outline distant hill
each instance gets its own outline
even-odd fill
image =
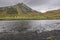
[[[58,10],[47,11],[44,15],[49,19],[60,19],[60,9],[56,9]]]

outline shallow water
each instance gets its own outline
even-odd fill
[[[56,25],[50,25],[50,24],[60,23],[60,20],[14,20],[14,21],[0,21],[0,32],[2,32],[3,30],[8,30],[15,27],[22,26],[20,25],[22,21],[23,23],[26,22],[26,23],[28,22],[29,23],[29,25],[31,28],[29,30],[37,30],[38,28],[40,30],[50,31],[50,30],[60,29],[60,25],[57,25],[58,27],[55,27]],[[28,24],[26,25],[25,23],[24,25],[22,24],[23,26],[27,26]],[[50,26],[48,26],[49,24]],[[51,26],[51,27],[50,27]]]

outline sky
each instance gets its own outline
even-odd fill
[[[0,0],[0,7],[8,6],[16,4],[20,2],[21,4],[21,2],[25,3],[25,4],[33,9],[38,11],[45,12],[49,10],[51,10],[60,9],[60,0]]]

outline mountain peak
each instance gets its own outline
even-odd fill
[[[10,15],[15,15],[16,16],[21,14],[25,15],[23,14],[29,14],[27,16],[32,13],[32,14],[36,13],[35,14],[39,12],[37,12],[26,5],[27,4],[22,3],[18,3],[18,4],[11,6],[4,7],[0,7],[0,14],[2,17],[4,14],[8,15],[12,16]],[[1,15],[2,13],[3,15]]]
[[[26,5],[23,3],[19,3],[16,5]]]

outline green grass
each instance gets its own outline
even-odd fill
[[[53,19],[51,20],[58,19],[60,18],[55,18],[43,16],[35,16],[33,17],[0,17],[0,20],[48,20]]]
[[[45,17],[1,17],[0,20],[38,20],[45,19]]]

